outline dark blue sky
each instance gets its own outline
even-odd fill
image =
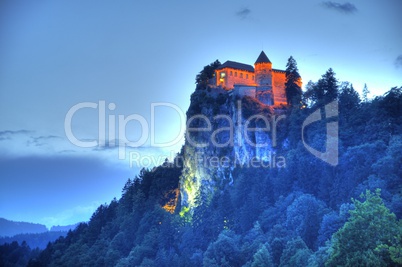
[[[16,220],[39,222],[47,225],[72,223],[88,219],[98,205],[119,196],[127,177],[133,178],[138,171],[138,167],[130,167],[128,160],[119,160],[117,150],[104,148],[79,148],[70,143],[65,134],[64,125],[65,117],[70,108],[81,102],[115,104],[115,110],[107,110],[106,116],[112,116],[138,114],[150,124],[151,102],[169,102],[185,112],[189,104],[190,95],[194,89],[194,77],[203,67],[216,59],[222,61],[231,60],[252,64],[263,48],[275,68],[284,69],[290,54],[296,59],[305,85],[310,80],[316,81],[328,68],[333,67],[339,80],[352,82],[359,92],[366,82],[372,95],[381,95],[392,87],[402,85],[402,35],[400,30],[402,2],[398,0],[334,2],[313,0],[303,1],[132,1],[17,1],[0,2],[0,173],[0,217]],[[157,142],[173,140],[179,134],[180,122],[177,112],[171,108],[161,107],[156,111],[155,132]],[[85,109],[74,115],[73,132],[81,139],[98,139],[98,109]],[[149,139],[142,148],[131,150],[143,156],[168,156],[180,148],[182,141],[168,148],[151,147]],[[127,125],[127,135],[130,140],[138,140],[140,124],[133,122]]]

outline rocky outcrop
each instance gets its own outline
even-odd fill
[[[274,125],[278,119],[272,107],[263,104],[254,98],[246,97],[241,98],[223,90],[219,91],[215,88],[210,88],[206,90],[196,90],[191,97],[191,103],[187,115],[187,126],[186,139],[183,151],[184,167],[180,180],[181,204],[189,210],[211,197],[214,193],[234,183],[232,173],[235,167],[249,167],[253,164],[270,164],[272,160],[272,155],[275,151],[276,141]]]

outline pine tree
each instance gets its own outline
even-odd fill
[[[349,83],[343,83],[342,85],[342,89],[339,95],[339,105],[344,109],[343,112],[350,112],[354,111],[354,109],[358,107],[360,102],[359,94],[357,92],[353,87],[353,85]]]
[[[328,103],[334,100],[338,97],[338,82],[336,78],[335,77],[335,73],[331,68],[322,76],[324,88],[324,94],[325,94],[324,98],[326,101]]]
[[[362,92],[363,94],[363,101],[366,103],[368,100],[368,95],[370,92],[368,89],[367,85],[365,82],[364,87]]]
[[[265,244],[254,254],[253,259],[253,261],[251,265],[251,267],[267,267],[274,266],[271,255]]]
[[[286,79],[285,88],[287,100],[288,104],[292,106],[300,105],[301,103],[301,92],[300,81],[301,77],[298,71],[297,64],[296,60],[291,56],[288,60],[288,62],[286,66]]]
[[[330,68],[318,81],[317,83],[311,83],[308,87],[309,89],[307,93],[310,99],[315,105],[319,106],[327,104],[337,99],[339,94],[338,89],[338,81],[335,76],[335,72]]]
[[[312,252],[306,245],[302,239],[299,236],[287,242],[286,246],[281,256],[280,263],[279,267],[303,266],[307,266],[308,260],[311,256]]]

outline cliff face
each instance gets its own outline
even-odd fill
[[[276,124],[281,118],[276,115],[271,107],[264,105],[252,98],[248,97],[238,98],[225,91],[217,89],[196,90],[191,97],[191,103],[187,115],[187,130],[184,148],[184,166],[182,175],[180,179],[181,205],[189,210],[207,200],[216,192],[222,190],[225,186],[229,186],[235,182],[233,178],[232,173],[235,168],[241,168],[273,164],[273,156],[275,152],[277,143],[276,136]]]

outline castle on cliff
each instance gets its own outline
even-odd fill
[[[227,61],[215,70],[215,85],[224,89],[238,96],[249,96],[257,99],[266,105],[275,106],[287,105],[286,92],[285,93],[286,71],[272,68],[272,64],[266,54],[262,51],[253,66],[247,64],[231,61]],[[301,78],[299,84],[301,88]]]

